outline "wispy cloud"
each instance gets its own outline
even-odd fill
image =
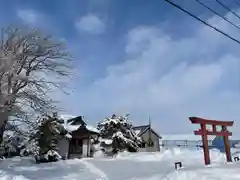
[[[40,21],[41,17],[41,15],[35,11],[34,10],[26,9],[22,9],[17,11],[17,16],[24,22],[28,24],[34,25]]]
[[[129,31],[125,48],[126,61],[113,66],[109,66],[105,77],[97,80],[80,92],[78,91],[78,97],[74,96],[72,102],[76,101],[74,104],[78,104],[77,109],[81,109],[83,113],[90,117],[101,116],[112,113],[123,113],[127,112],[131,113],[138,123],[147,123],[147,117],[150,114],[157,129],[168,131],[186,131],[191,132],[192,127],[188,121],[188,116],[199,116],[214,119],[218,119],[222,120],[229,119],[240,121],[239,111],[240,107],[240,98],[239,89],[236,88],[239,84],[240,63],[238,59],[240,53],[235,49],[236,44],[208,28],[201,26],[195,31],[191,37],[179,38],[175,39],[169,34],[156,26],[138,26]],[[210,21],[219,26],[234,33],[229,25],[222,21],[211,17]],[[77,103],[78,98],[80,99],[82,103]],[[91,114],[94,110],[94,115]]]
[[[105,24],[103,20],[102,20],[97,16],[93,14],[88,14],[82,17],[78,20],[75,23],[76,28],[81,32],[84,32],[92,34],[101,34],[105,32]]]
[[[151,11],[143,5],[137,9],[143,12],[134,16],[130,12],[136,9],[136,3],[130,3],[127,9],[124,3],[117,4],[121,10],[112,12],[107,10],[109,6],[105,3],[101,4],[96,0],[96,4],[89,6],[90,11],[106,15],[114,20],[110,33],[106,33],[107,27],[107,22],[95,14],[88,13],[84,16],[77,18],[79,11],[84,12],[89,8],[84,7],[84,10],[78,10],[67,17],[62,13],[63,9],[58,9],[58,14],[49,13],[46,17],[39,8],[34,10],[24,9],[17,13],[19,18],[25,23],[39,25],[45,27],[48,21],[48,16],[55,16],[49,18],[59,23],[50,22],[58,33],[60,28],[68,38],[74,39],[74,44],[67,40],[70,48],[77,52],[75,57],[81,64],[81,68],[88,67],[83,70],[79,68],[77,76],[81,71],[81,77],[74,82],[75,92],[66,97],[61,94],[58,98],[66,110],[73,114],[85,115],[89,120],[98,120],[106,115],[129,112],[132,116],[135,124],[147,123],[148,116],[151,115],[153,125],[158,132],[192,132],[192,126],[188,121],[188,116],[194,115],[214,119],[235,120],[235,129],[239,129],[240,118],[239,114],[240,104],[239,82],[240,76],[239,46],[211,29],[187,18],[183,26],[184,36],[180,36],[175,23],[177,20],[181,21],[180,15],[173,10],[171,12],[172,21],[167,18],[165,22],[153,17],[163,17],[160,10]],[[240,38],[238,32],[227,23],[214,16],[207,21],[222,29],[235,37]],[[83,34],[99,35],[105,33],[107,40],[102,36],[96,40],[95,36],[87,36],[79,40],[76,29]],[[101,65],[101,75],[97,76],[96,69]],[[82,81],[88,81],[83,77],[92,77],[86,84],[82,85]],[[175,29],[170,32],[163,28],[166,23],[169,29]],[[232,20],[231,14],[227,14],[227,18]],[[109,50],[110,56],[105,56]],[[120,38],[121,44],[117,42]],[[71,4],[71,8],[76,5]],[[116,42],[113,46],[111,42]],[[109,64],[104,69],[105,64]],[[128,13],[124,13],[128,9]]]

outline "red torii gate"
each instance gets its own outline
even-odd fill
[[[229,138],[227,137],[232,135],[232,133],[227,130],[227,126],[232,126],[234,122],[235,121],[224,121],[210,120],[197,117],[189,117],[190,120],[192,124],[200,124],[201,128],[198,130],[194,131],[194,134],[197,135],[201,135],[202,137],[203,146],[204,154],[205,165],[211,164],[210,163],[210,159],[209,152],[207,135],[223,136],[224,137],[224,141],[226,156],[227,161],[230,162],[232,161],[230,147]],[[212,129],[207,129],[206,125],[211,125],[212,127]],[[217,131],[217,126],[221,126],[221,131]]]

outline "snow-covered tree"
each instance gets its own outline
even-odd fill
[[[57,144],[59,140],[64,137],[70,138],[71,137],[59,121],[60,121],[55,113],[51,116],[47,115],[43,117],[38,119],[38,125],[30,130],[32,131],[24,131],[20,129],[16,129],[16,127],[12,126],[13,128],[4,132],[2,143],[0,145],[0,156],[8,157],[19,156],[23,156],[34,155],[39,158],[45,161],[49,161],[54,160],[61,158],[57,152]]]
[[[137,136],[133,129],[132,128],[132,124],[129,120],[128,118],[129,114],[128,114],[124,116],[117,116],[113,113],[112,117],[106,117],[103,121],[98,124],[98,129],[100,130],[100,134],[101,138],[100,139],[102,148],[103,147],[111,147],[113,152],[114,153],[115,153],[122,150],[126,150],[131,152],[135,152],[138,151],[139,146],[141,143],[141,138]]]
[[[67,49],[63,42],[58,41],[51,36],[45,35],[39,30],[27,28],[11,28],[5,28],[1,30],[0,45],[0,143],[1,143],[5,129],[5,127],[11,116],[17,117],[17,119],[22,123],[27,123],[31,119],[25,115],[34,114],[42,114],[47,112],[57,110],[56,105],[49,93],[57,89],[63,90],[65,92],[66,85],[72,72],[71,63],[72,58],[67,51]]]
[[[13,132],[9,131],[5,131],[5,134],[4,132],[2,143],[0,145],[0,156],[8,157],[9,156],[13,153],[16,153],[17,151],[17,149],[12,142],[13,138],[14,140]]]
[[[21,154],[22,149],[24,149],[27,144],[28,139],[26,135],[18,131],[16,131],[8,130],[4,132],[2,144],[1,142],[0,147],[0,156],[9,157],[16,156],[20,156]]]
[[[36,132],[35,137],[36,155],[37,159],[41,161],[41,159],[43,159],[47,161],[55,161],[61,158],[61,157],[58,153],[57,145],[59,141],[62,137],[71,138],[71,137],[68,133],[68,132],[60,122],[60,121],[57,117],[57,116],[56,112],[55,114],[54,112],[52,116],[47,115],[39,122],[39,126]]]

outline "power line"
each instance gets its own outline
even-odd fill
[[[226,21],[235,27],[240,30],[240,27],[235,24],[232,22],[228,20],[228,19],[221,15],[217,12],[202,2],[198,0],[196,0],[197,2],[206,8],[210,11],[222,18],[222,19]]]
[[[195,15],[190,12],[186,10],[182,7],[180,5],[176,4],[173,2],[169,0],[166,0],[164,1],[170,4],[180,10],[184,12],[192,17],[197,20],[201,22],[207,26],[211,28],[220,33],[226,37],[227,37],[237,43],[240,44],[240,41],[238,40],[226,33],[214,26],[201,19]]]
[[[235,3],[238,5],[240,5],[240,2],[236,0],[235,1]]]
[[[229,7],[220,1],[218,0],[214,0],[217,2],[224,8],[226,9],[233,14],[239,19],[240,19],[240,16],[229,8]],[[239,2],[239,1],[238,0],[238,2]]]

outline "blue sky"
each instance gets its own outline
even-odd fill
[[[65,114],[82,115],[93,125],[107,115],[130,113],[135,124],[143,124],[148,122],[149,114],[156,131],[166,133],[191,133],[194,127],[189,123],[188,116],[199,116],[212,119],[229,120],[235,120],[234,133],[240,126],[240,74],[239,45],[231,41],[164,2],[157,0],[148,1],[142,0],[134,0],[130,1],[124,0],[71,0],[67,1],[59,0],[44,1],[37,0],[33,1],[1,0],[0,15],[0,25],[5,26],[10,24],[25,25],[40,28],[56,37],[65,41],[74,57],[76,78],[68,85],[72,93],[68,96],[55,92],[55,98],[62,101],[60,105],[66,110]],[[209,12],[194,1],[182,0],[177,2],[186,7],[207,21],[240,39],[240,32],[219,18]],[[216,3],[203,0],[209,5],[239,25],[240,20],[227,12]],[[233,1],[227,1],[228,6],[240,14],[240,7]]]

